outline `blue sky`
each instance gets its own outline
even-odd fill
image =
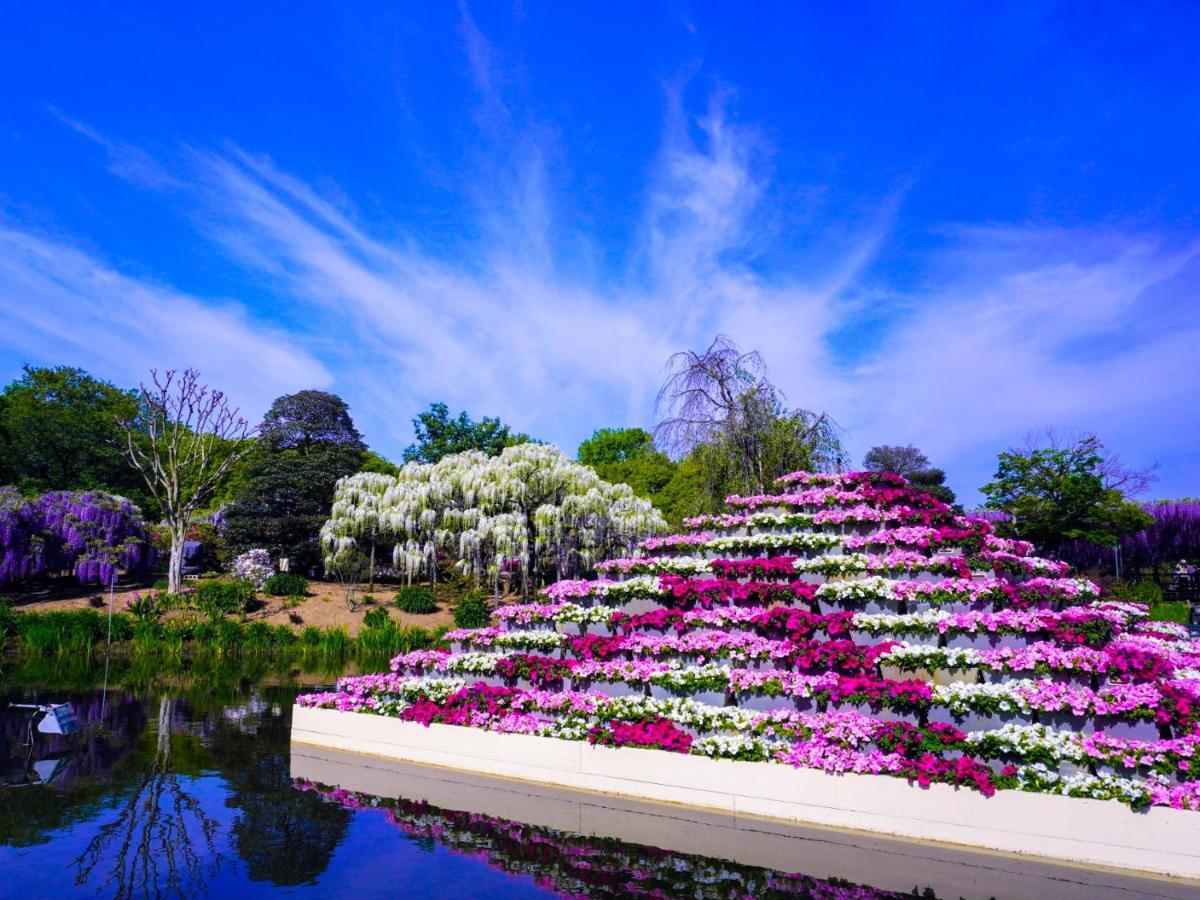
[[[918,443],[969,500],[994,469],[995,454],[1044,426],[1095,431],[1131,464],[1161,464],[1156,496],[1200,495],[1200,302],[1200,71],[1194,52],[1200,8],[1192,4],[777,4],[604,3],[392,4],[40,4],[5,2],[0,51],[0,379],[16,377],[23,363],[79,365],[126,386],[155,366],[196,366],[256,418],[277,394],[314,386],[343,394],[372,446],[393,458],[411,440],[411,417],[434,400],[502,419],[571,450],[597,426],[649,425],[666,356],[724,333],[760,352],[791,404],[831,412],[856,460],[874,443]]]

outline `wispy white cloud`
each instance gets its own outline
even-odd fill
[[[251,415],[259,414],[276,395],[307,386],[326,386],[333,380],[327,368],[313,356],[297,348],[295,337],[265,326],[236,304],[217,304],[121,274],[108,265],[72,247],[8,228],[0,230],[0,313],[6,326],[0,331],[0,345],[30,363],[46,365],[75,364],[126,386],[144,381],[150,369],[197,367],[208,382],[222,388]]]
[[[463,16],[469,63],[503,161],[477,177],[480,240],[455,258],[435,254],[414,235],[383,238],[341,198],[331,199],[269,160],[232,147],[191,152],[190,164],[165,176],[198,197],[205,227],[250,274],[288,303],[270,329],[237,305],[212,303],[121,275],[78,251],[10,229],[0,237],[0,310],[22,325],[4,340],[39,360],[65,346],[118,372],[194,360],[219,383],[238,386],[261,407],[276,393],[306,385],[331,385],[348,397],[369,438],[393,453],[408,442],[410,416],[433,400],[504,418],[524,430],[571,446],[597,426],[648,423],[664,360],[681,347],[703,347],[719,332],[761,352],[792,403],[830,411],[845,427],[856,459],[873,443],[914,442],[949,469],[956,486],[970,489],[984,481],[997,451],[1046,423],[1098,431],[1135,463],[1181,454],[1195,434],[1155,426],[1173,409],[1193,408],[1200,393],[1200,370],[1190,359],[1200,336],[1200,311],[1182,299],[1200,280],[1196,247],[1169,247],[1145,234],[990,226],[947,229],[941,253],[921,261],[924,285],[899,289],[875,270],[908,188],[900,183],[831,254],[794,247],[788,267],[765,271],[762,251],[797,239],[762,227],[775,205],[762,136],[730,115],[728,96],[718,92],[702,115],[688,116],[675,92],[638,234],[632,235],[627,275],[607,278],[570,262],[550,236],[570,231],[556,219],[545,134],[514,125],[486,38]],[[137,166],[113,166],[120,177],[153,188]],[[75,122],[72,127],[133,160],[137,156]],[[848,331],[870,335],[863,349],[834,343]]]

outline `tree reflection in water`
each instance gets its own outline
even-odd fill
[[[220,866],[221,858],[216,846],[218,822],[205,813],[200,800],[186,790],[174,768],[171,728],[176,701],[163,697],[159,702],[156,742],[152,761],[127,798],[120,805],[116,819],[102,826],[75,862],[78,872],[75,884],[82,887],[95,877],[107,876],[97,890],[110,891],[116,899],[165,895],[191,897],[206,893],[207,882]]]

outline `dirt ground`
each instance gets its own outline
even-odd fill
[[[256,608],[247,613],[247,621],[264,621],[272,625],[290,625],[298,630],[310,626],[325,628],[343,626],[353,636],[361,629],[364,612],[380,606],[386,608],[392,618],[402,625],[421,626],[432,629],[441,626],[453,627],[452,600],[439,592],[438,609],[434,613],[419,615],[403,613],[390,603],[396,591],[396,585],[376,585],[373,605],[364,603],[365,587],[358,595],[358,608],[352,612],[348,609],[341,586],[335,583],[311,581],[308,594],[298,606],[289,609],[284,603],[287,598],[258,595]],[[41,587],[32,591],[7,593],[15,609],[22,611],[43,611],[93,608],[107,609],[109,597],[107,592],[102,593],[94,587],[68,586],[53,588]],[[113,609],[118,612],[123,611],[136,594],[143,594],[150,590],[149,586],[118,585],[113,594]],[[179,613],[169,613],[168,618]]]

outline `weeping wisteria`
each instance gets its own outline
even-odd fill
[[[604,482],[590,468],[573,462],[552,445],[524,444],[508,448],[494,458],[476,450],[448,456],[434,464],[408,463],[396,477],[364,472],[339,481],[331,516],[322,530],[322,541],[328,553],[372,543],[392,546],[393,565],[410,577],[436,577],[436,563],[439,553],[451,558],[464,573],[497,585],[502,571],[515,571],[526,594],[547,568],[558,578],[585,572],[596,559],[632,550],[640,539],[666,528],[666,522],[648,501],[635,497],[627,485]]]
[[[44,574],[70,573],[82,584],[109,584],[120,571],[144,572],[153,562],[153,550],[147,526],[136,507],[126,499],[101,492],[51,492],[27,501],[14,488],[0,488],[0,585],[14,584]]]

